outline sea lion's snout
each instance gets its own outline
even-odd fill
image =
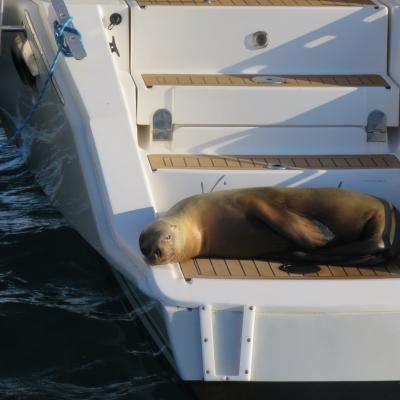
[[[145,230],[144,232],[142,232],[139,238],[139,245],[140,249],[144,256],[149,256],[151,252],[151,246],[150,242],[147,238],[147,235]]]
[[[160,226],[160,222],[156,222],[141,233],[139,240],[139,246],[141,251],[146,258],[148,264],[155,265],[164,264],[173,261],[173,253],[174,255],[173,246],[172,235],[164,225]]]
[[[161,249],[157,247],[153,249],[154,248],[145,247],[141,247],[141,250],[143,254],[146,258],[149,264],[157,265],[158,264],[162,264],[164,259],[162,250]]]
[[[157,248],[153,250],[142,250],[142,252],[145,256],[148,261],[149,264],[157,265],[158,264],[162,264],[163,262],[163,254],[161,250],[162,249]]]
[[[139,242],[140,249],[142,253],[146,258],[149,264],[158,264],[159,262],[162,258],[162,253],[161,249],[157,247],[148,232],[145,231],[140,235]]]

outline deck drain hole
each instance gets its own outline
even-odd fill
[[[255,76],[251,78],[252,81],[256,83],[261,83],[278,85],[287,83],[287,79],[277,76],[268,76],[258,75],[260,76]]]

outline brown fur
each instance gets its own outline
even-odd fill
[[[340,189],[328,189],[272,188],[268,187],[224,191],[194,196],[180,202],[170,209],[164,217],[151,225],[141,234],[140,241],[141,250],[151,264],[163,264],[169,262],[180,262],[197,257],[252,258],[260,257],[265,258],[272,257],[309,259],[316,261],[346,259],[379,253],[385,249],[382,239],[385,222],[385,207],[379,199],[361,193]]]

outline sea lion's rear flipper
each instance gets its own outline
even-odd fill
[[[349,266],[356,267],[371,267],[386,263],[393,258],[388,252],[384,252],[373,254],[364,253],[364,255],[354,254],[340,254],[341,247],[332,247],[323,252],[318,251],[312,251],[308,253],[299,252],[295,252],[278,255],[272,258],[268,255],[268,259],[278,261],[283,263],[288,262],[294,265],[309,265],[309,263],[317,265],[322,265],[326,264],[331,265]],[[359,249],[358,242],[354,245]]]
[[[334,235],[327,226],[319,221],[305,217],[290,209],[266,202],[260,199],[253,199],[249,205],[249,215],[258,219],[283,236],[291,240],[303,248],[310,249],[324,246],[334,238]]]

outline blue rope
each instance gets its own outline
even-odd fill
[[[55,37],[58,49],[62,51],[63,55],[67,57],[72,57],[73,55],[70,48],[66,43],[64,34],[69,33],[74,34],[78,36],[81,41],[82,37],[80,32],[72,26],[72,17],[69,17],[64,24],[61,25],[57,20],[54,24]]]
[[[72,57],[72,52],[65,40],[65,32],[76,34],[81,40],[81,33],[72,26],[73,17],[69,17],[62,25],[56,21],[54,24],[55,38],[58,49],[50,68],[45,82],[34,103],[31,110],[21,124],[16,130],[5,142],[0,145],[0,151],[13,144],[14,141],[18,139],[24,130],[26,129],[40,105],[52,79],[59,61],[62,54],[66,57]]]

